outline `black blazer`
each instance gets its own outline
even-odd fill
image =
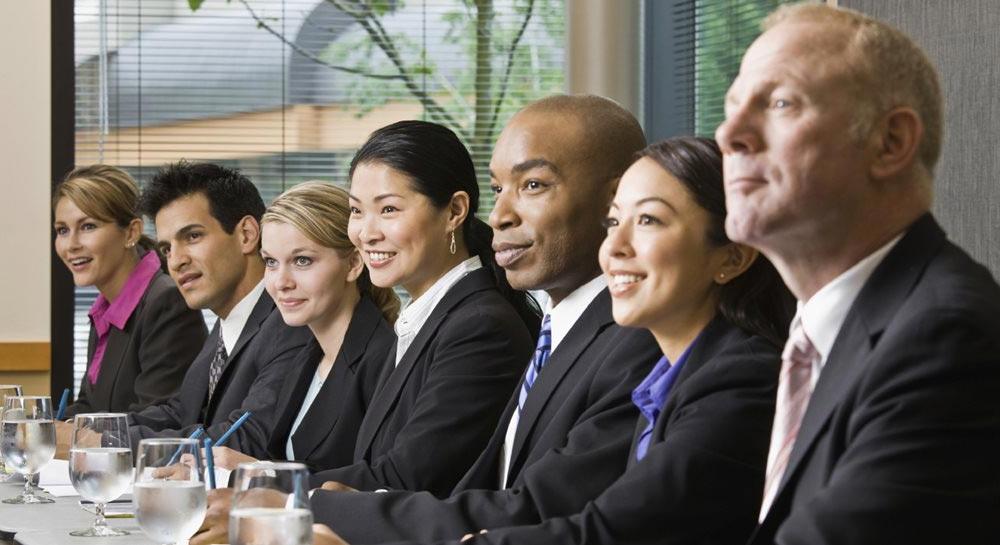
[[[773,505],[751,541],[755,544],[953,544],[971,545],[1000,543],[1000,379],[1000,289],[989,272],[950,242],[929,213],[916,221],[871,275],[849,311],[814,390]]]
[[[338,481],[362,490],[385,488],[429,491],[437,495],[445,495],[452,489],[487,442],[534,348],[533,337],[512,306],[500,295],[488,270],[480,269],[470,273],[452,287],[431,313],[398,365],[393,369],[395,350],[390,351],[387,368],[360,428],[352,465],[313,474],[314,487],[326,481]]]
[[[538,525],[493,529],[471,543],[490,543],[528,545],[669,544],[743,544],[754,527],[761,502],[768,445],[774,412],[780,360],[779,348],[758,336],[750,335],[718,316],[708,325],[677,378],[654,427],[647,454],[640,463],[635,460],[635,441],[648,422],[639,416],[626,472],[577,515],[549,519]]]
[[[352,543],[373,543],[407,539],[422,540],[453,538],[473,529],[515,524],[533,524],[545,518],[576,513],[623,473],[638,412],[631,401],[632,390],[645,377],[662,354],[647,330],[623,328],[613,323],[610,297],[606,289],[593,300],[557,348],[529,393],[515,436],[507,489],[499,487],[499,463],[510,419],[516,408],[519,387],[515,391],[488,445],[448,499],[440,501],[428,493],[392,493],[347,496],[318,492],[312,497],[315,520],[328,524]]]
[[[110,327],[105,351],[96,383],[92,385],[84,374],[78,399],[66,408],[66,416],[71,417],[78,413],[136,411],[169,398],[177,392],[186,371],[201,349],[207,335],[207,329],[200,311],[188,308],[172,278],[157,270],[123,330]],[[87,355],[88,366],[96,349],[97,341],[96,331],[91,324]]]
[[[254,414],[232,436],[226,446],[242,451],[247,445],[266,444],[268,431],[273,427],[279,392],[286,376],[295,374],[295,356],[312,336],[307,327],[288,327],[283,321],[270,296],[264,291],[254,307],[229,357],[229,361],[212,396],[208,399],[208,371],[217,345],[220,326],[218,322],[187,373],[178,393],[167,401],[129,414],[129,428],[133,450],[141,438],[187,436],[200,424],[206,427],[207,436],[217,440],[246,409]]]
[[[304,463],[313,471],[344,466],[352,463],[357,433],[380,375],[396,340],[396,336],[376,305],[367,297],[362,297],[356,306],[341,347],[331,370],[292,438],[296,460]],[[270,433],[270,439],[265,453],[258,453],[258,445],[250,455],[278,460],[286,460],[286,446],[291,427],[300,411],[302,403],[324,354],[318,342],[312,339],[298,355],[298,375],[287,379],[278,396],[281,401],[276,424]]]

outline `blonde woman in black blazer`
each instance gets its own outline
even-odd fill
[[[159,257],[151,251],[152,241],[142,235],[142,222],[138,212],[138,188],[126,172],[108,165],[93,165],[73,170],[58,187],[53,200],[56,252],[70,271],[77,286],[95,286],[101,294],[90,311],[91,323],[88,345],[88,368],[82,381],[79,398],[67,408],[66,416],[87,412],[121,412],[136,411],[169,398],[176,392],[187,369],[202,347],[208,332],[200,312],[188,308],[173,281],[162,271]]]

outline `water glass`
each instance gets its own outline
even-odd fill
[[[51,400],[48,396],[9,396],[5,398],[2,419],[2,433],[0,433],[0,448],[7,467],[25,476],[25,486],[21,495],[11,498],[4,499],[2,503],[15,504],[54,503],[52,499],[37,495],[32,485],[32,477],[53,458],[56,448],[55,428],[52,411]]]
[[[2,418],[3,405],[7,396],[22,396],[22,390],[20,385],[0,385],[0,418]],[[2,456],[0,456],[0,483],[8,482],[12,479],[13,474],[8,472],[5,467]]]
[[[70,535],[81,537],[102,537],[128,535],[127,531],[107,526],[104,510],[107,503],[118,498],[127,491],[132,481],[133,469],[131,446],[126,417],[124,413],[84,413],[75,416],[73,436],[69,456],[69,471],[72,484],[81,497],[94,503],[96,515],[93,525],[87,529],[72,531]]]
[[[312,515],[309,508],[308,489],[308,473],[304,464],[288,462],[253,462],[239,465],[235,473],[235,487],[229,525],[229,544],[234,545],[308,545],[312,543]]]
[[[203,522],[206,510],[206,495],[201,451],[197,439],[181,438],[141,439],[137,452],[138,457],[133,497],[133,501],[139,526],[148,537],[159,544],[173,544],[185,541],[195,533]]]

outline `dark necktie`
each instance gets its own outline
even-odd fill
[[[210,365],[209,374],[209,378],[208,399],[211,399],[217,385],[226,366],[228,355],[223,340],[221,329],[219,330],[218,342],[214,357]]]
[[[528,393],[549,358],[551,351],[551,335],[550,316],[546,314],[543,319],[540,333],[534,353],[522,385],[518,400],[518,408],[519,412],[523,409]]]

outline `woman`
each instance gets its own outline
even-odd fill
[[[222,447],[212,450],[217,466],[232,470],[241,462],[255,461],[255,457],[302,461],[313,470],[337,467],[351,463],[358,429],[395,339],[391,326],[399,311],[399,300],[391,289],[372,286],[360,255],[347,236],[349,209],[347,192],[320,182],[306,182],[290,189],[275,199],[263,216],[261,253],[265,264],[264,284],[288,326],[309,326],[314,338],[301,352],[278,397],[284,406],[271,430],[269,445],[251,445],[246,454]]]
[[[397,342],[377,392],[365,416],[354,452],[354,463],[314,475],[314,485],[333,480],[347,487],[370,490],[385,488],[424,490],[443,496],[450,491],[485,446],[533,351],[539,317],[526,294],[513,290],[493,258],[491,229],[477,217],[479,190],[471,157],[454,132],[442,126],[422,121],[403,121],[375,131],[357,153],[350,166],[351,215],[348,232],[371,273],[372,284],[383,287],[402,287],[412,299],[395,324]]]
[[[56,253],[71,272],[76,286],[95,286],[100,293],[89,312],[91,324],[88,345],[88,367],[82,382],[78,399],[66,409],[66,417],[85,412],[132,412],[171,397],[179,386],[188,367],[200,350],[207,336],[207,330],[200,312],[188,308],[173,281],[161,269],[161,262],[150,239],[142,234],[143,222],[138,212],[138,190],[132,178],[123,170],[107,165],[93,165],[74,169],[56,189],[53,200]]]

